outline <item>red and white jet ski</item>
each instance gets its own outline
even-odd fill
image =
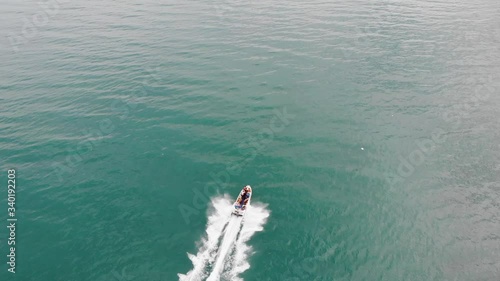
[[[243,216],[246,210],[250,204],[250,202],[252,194],[252,189],[250,185],[246,185],[241,191],[238,197],[233,205],[234,207],[232,214],[239,216]]]

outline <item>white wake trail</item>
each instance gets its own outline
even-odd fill
[[[227,256],[228,252],[232,249],[234,245],[241,226],[242,218],[236,216],[232,216],[225,231],[224,238],[223,236],[222,243],[219,248],[217,258],[213,267],[210,275],[206,281],[217,281],[220,279],[220,275],[225,263]]]
[[[249,206],[244,217],[238,217],[230,215],[233,208],[231,199],[227,195],[223,197],[216,197],[211,200],[211,208],[208,212],[208,218],[206,230],[206,235],[201,241],[197,255],[187,254],[193,264],[193,269],[185,274],[178,274],[180,281],[197,281],[241,280],[238,275],[250,268],[248,258],[251,254],[252,249],[247,243],[255,232],[262,231],[269,215],[266,205],[253,204]]]

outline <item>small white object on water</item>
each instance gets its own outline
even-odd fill
[[[361,150],[364,150],[363,146],[362,148],[361,146]]]

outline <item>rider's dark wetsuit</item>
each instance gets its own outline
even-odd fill
[[[241,199],[240,204],[241,205],[245,204],[245,200],[249,198],[250,196],[250,192],[245,192],[241,195]]]

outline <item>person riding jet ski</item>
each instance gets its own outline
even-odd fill
[[[252,190],[250,186],[248,185],[242,189],[237,201],[240,206],[242,210],[244,210],[248,202],[251,197],[251,194]]]

